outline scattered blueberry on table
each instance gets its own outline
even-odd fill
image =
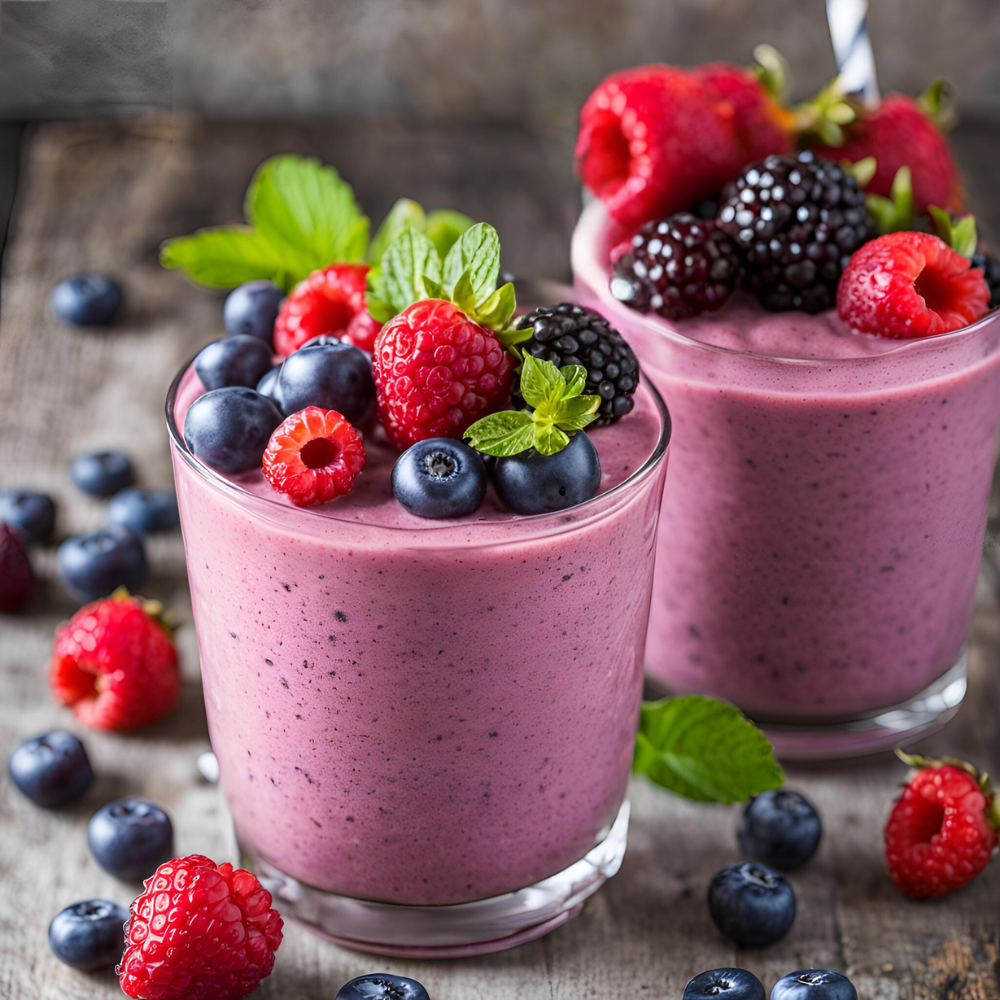
[[[738,945],[745,947],[756,947],[769,945],[783,938],[793,923],[796,913],[795,895],[789,883],[777,872],[756,862],[743,862],[728,866],[716,874],[709,887],[708,902],[711,917],[723,935]]]
[[[43,542],[48,540],[53,533],[55,520],[55,506],[51,497],[42,493],[16,489],[11,489],[0,493],[0,520],[20,529],[28,542]]]
[[[174,853],[174,839],[172,823],[168,815],[153,803],[137,798],[126,798],[106,805],[94,814],[88,825],[88,844],[95,859],[102,868],[123,881],[138,883],[152,874],[159,865],[171,859]]]
[[[224,325],[229,335],[248,335],[261,339],[270,347],[272,342],[274,325],[284,294],[283,290],[273,282],[268,280],[251,280],[237,287],[226,298],[223,310]]]
[[[494,477],[498,495],[503,504],[513,512],[527,515],[562,510],[589,500],[595,495],[600,484],[601,468],[597,450],[585,432],[581,431],[574,434],[563,449],[550,456],[544,456],[533,449],[514,455],[497,458]]]
[[[237,474],[259,467],[271,434],[282,421],[282,415],[275,402],[252,389],[243,387],[228,387],[210,391],[199,397],[191,404],[185,417],[183,433],[187,445],[195,455],[212,468],[227,474]]]
[[[91,600],[110,594],[120,586],[134,592],[140,589],[148,577],[148,563],[142,538],[130,529],[122,527],[107,527],[69,538],[60,545],[57,551],[57,566],[64,581],[72,592],[86,600]]]
[[[11,613],[24,610],[30,602],[35,588],[35,577],[21,530],[0,520],[0,613]]]
[[[721,1000],[764,1000],[765,994],[764,989],[758,978],[747,970],[736,968],[719,968],[701,973],[690,980],[684,990],[682,1000],[710,1000],[715,997]]]
[[[357,977],[344,984],[337,993],[335,1000],[429,1000],[429,995],[426,989],[415,980],[386,973],[373,973]]]
[[[51,292],[50,303],[55,314],[65,321],[75,325],[106,325],[111,323],[120,308],[123,298],[121,288],[112,278],[96,273],[84,273],[62,281]]]
[[[858,1000],[857,990],[848,978],[834,971],[821,969],[808,969],[790,973],[778,980],[771,991],[770,1000]]]
[[[80,971],[90,972],[115,966],[121,959],[125,946],[125,925],[129,919],[129,912],[121,906],[108,900],[94,899],[75,903],[60,911],[50,923],[48,935],[51,950],[59,960]]]
[[[172,490],[129,487],[115,494],[108,503],[107,520],[109,525],[129,528],[138,534],[144,534],[174,530],[179,526],[179,517],[176,496]]]
[[[255,386],[272,366],[271,348],[258,337],[246,335],[234,335],[213,342],[204,347],[194,359],[193,366],[198,377],[208,391],[229,386]]]
[[[93,783],[94,775],[85,747],[75,735],[65,731],[54,731],[49,733],[24,740],[15,747],[9,758],[8,769],[12,782],[29,800],[45,808],[58,808],[77,802]]]
[[[361,424],[370,412],[375,399],[375,384],[370,361],[362,350],[333,338],[324,338],[330,342],[308,343],[284,360],[276,380],[275,397],[286,417],[311,405],[327,410],[336,410],[355,426]]]
[[[821,819],[815,807],[799,792],[783,789],[765,792],[749,801],[743,809],[738,825],[738,843],[745,857],[777,869],[790,869],[800,866],[810,859],[818,848],[822,833]]]
[[[472,514],[480,507],[487,490],[488,480],[486,468],[480,455],[464,443],[446,438],[432,438],[413,445],[398,458],[391,473],[391,485],[394,496],[405,509],[418,516],[433,518],[450,518]]]
[[[70,465],[70,477],[75,486],[83,492],[96,497],[108,497],[131,484],[134,478],[134,471],[132,463],[128,456],[118,451],[110,450],[100,450],[82,454],[73,459]]]

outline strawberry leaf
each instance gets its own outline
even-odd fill
[[[262,279],[273,280],[287,291],[297,282],[298,274],[289,271],[287,257],[257,231],[248,227],[220,227],[200,230],[191,235],[170,239],[161,244],[160,261],[164,268],[182,270],[191,280],[209,287],[230,288],[249,280]]]

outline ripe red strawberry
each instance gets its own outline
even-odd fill
[[[273,341],[276,352],[284,357],[291,354],[314,337],[324,335],[342,336],[353,318],[365,310],[364,295],[369,267],[364,264],[337,264],[314,272],[296,286],[282,303],[275,323]]]
[[[366,309],[353,317],[348,324],[341,339],[373,355],[376,338],[382,326]]]
[[[917,899],[943,895],[964,885],[984,869],[997,843],[997,828],[1000,822],[993,796],[985,779],[971,766],[958,761],[934,761],[900,754],[901,759],[919,768],[893,807],[884,832],[887,864],[893,881],[907,895]]]
[[[158,603],[131,596],[122,589],[110,597],[85,605],[70,620],[57,629],[50,669],[50,684],[57,701],[72,708],[77,718],[86,725],[107,730],[130,730],[154,723],[171,711],[180,693],[181,680],[176,649],[169,629],[162,621],[162,609]]]
[[[302,507],[326,502],[350,492],[356,477],[365,464],[366,454],[360,434],[338,411],[309,406],[285,419],[272,434],[263,457],[263,473],[275,489],[287,495],[294,505]]]
[[[377,338],[374,365],[378,407],[381,421],[392,444],[402,449],[427,438],[446,437],[459,438],[474,421],[504,406],[510,398],[515,362],[493,331],[470,320],[455,304],[435,299],[414,303],[386,324]]]
[[[983,316],[988,309],[990,294],[982,270],[970,267],[969,260],[952,250],[938,237],[926,233],[898,232],[884,235],[865,244],[853,254],[840,279],[837,291],[837,306],[839,317],[858,331],[895,338],[907,338],[929,336],[962,328]]]
[[[725,183],[735,177],[746,161],[734,121],[734,107],[715,90],[685,71],[666,65],[642,66],[613,74],[599,85],[582,107],[575,153],[581,180],[606,204],[609,214],[623,226],[634,227],[649,219],[667,217],[717,193]]]
[[[858,120],[845,128],[846,142],[839,147],[815,147],[818,154],[837,162],[844,160],[855,162],[867,157],[875,157],[876,165],[874,175],[865,192],[890,197],[893,179],[901,166],[908,166],[911,172],[915,214],[923,214],[931,204],[956,213],[962,206],[962,195],[959,175],[946,138],[919,104],[911,98],[900,94],[889,94],[869,113],[860,108]]]
[[[21,532],[4,522],[0,522],[0,613],[15,612],[22,610],[28,605],[34,592],[35,578]]]
[[[118,969],[121,988],[128,996],[145,1000],[235,1000],[251,993],[272,972],[275,954],[282,941],[282,918],[271,908],[272,898],[252,873],[226,863],[218,866],[206,856],[193,855],[165,862],[145,883],[145,890],[133,901],[125,951]]]

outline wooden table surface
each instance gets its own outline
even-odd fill
[[[413,128],[402,123],[204,124],[159,118],[125,124],[49,124],[27,128],[0,125],[0,234],[17,183],[0,287],[0,487],[25,486],[52,492],[59,504],[59,537],[101,525],[103,505],[74,492],[67,481],[67,460],[85,447],[117,446],[134,455],[144,484],[167,486],[171,476],[161,405],[169,379],[185,358],[221,332],[221,296],[197,289],[156,265],[162,238],[237,218],[246,181],[261,158],[285,150],[313,154],[339,166],[375,218],[403,193],[431,207],[455,207],[497,223],[506,249],[505,268],[564,277],[568,236],[578,205],[565,137],[533,137],[513,129]],[[753,970],[768,987],[785,971],[826,966],[849,974],[863,998],[998,998],[999,870],[993,870],[954,896],[926,904],[905,900],[890,883],[881,856],[881,824],[905,770],[885,756],[855,763],[788,769],[789,783],[808,792],[822,811],[827,831],[816,859],[790,877],[799,898],[799,916],[786,940],[766,950],[742,951],[723,941],[712,927],[703,898],[713,872],[736,859],[735,809],[691,805],[635,781],[629,850],[620,874],[587,904],[581,916],[546,938],[504,954],[435,964],[384,959],[342,950],[290,925],[273,974],[257,995],[276,1000],[331,1000],[343,980],[380,969],[415,976],[436,1000],[679,997],[688,977],[709,968],[736,964]],[[81,804],[60,813],[37,810],[0,776],[0,999],[85,1000],[121,995],[113,975],[81,975],[59,964],[47,951],[46,925],[57,910],[78,899],[103,895],[127,905],[133,892],[101,871],[87,853],[87,817],[102,804],[124,794],[142,794],[165,806],[173,816],[179,853],[224,854],[218,791],[198,778],[195,758],[209,747],[199,685],[195,636],[189,624],[179,632],[186,682],[180,707],[167,720],[134,736],[83,733],[100,778]],[[58,726],[79,730],[71,715],[53,704],[45,679],[52,629],[75,609],[54,580],[54,549],[36,553],[42,588],[28,614],[0,619],[0,746],[4,754],[21,738]],[[1000,623],[989,587],[983,586],[973,632],[971,693],[956,721],[922,747],[1000,768]],[[126,307],[113,329],[89,332],[62,326],[46,308],[55,281],[84,269],[109,271],[125,285]],[[959,133],[961,158],[985,216],[1000,223],[1000,192],[990,176],[999,147],[988,127]],[[154,574],[146,589],[191,622],[181,543],[178,535],[151,541]]]

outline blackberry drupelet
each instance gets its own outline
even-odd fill
[[[549,307],[539,307],[519,320],[518,329],[533,329],[532,337],[517,346],[534,357],[552,362],[559,367],[578,365],[588,370],[585,393],[600,395],[602,403],[594,426],[607,425],[630,412],[635,404],[632,397],[638,385],[639,367],[637,358],[621,334],[596,312],[570,303],[564,303]],[[525,404],[516,389],[513,400],[519,408]]]
[[[992,256],[984,252],[977,252],[971,259],[971,267],[982,269],[990,293],[989,308],[994,308],[1000,305],[1000,263]]]
[[[613,261],[610,291],[621,302],[641,312],[655,312],[669,319],[682,319],[720,308],[732,293],[740,272],[739,260],[732,240],[712,221],[701,219],[689,213],[679,213],[665,219],[646,223],[634,235],[628,248]]]
[[[792,156],[772,155],[745,168],[741,176],[724,188],[717,224],[737,243],[748,285],[765,308],[776,311],[799,309],[812,314],[834,307],[838,280],[852,253],[876,235],[875,225],[864,203],[864,195],[853,178],[836,164],[804,151]]]

